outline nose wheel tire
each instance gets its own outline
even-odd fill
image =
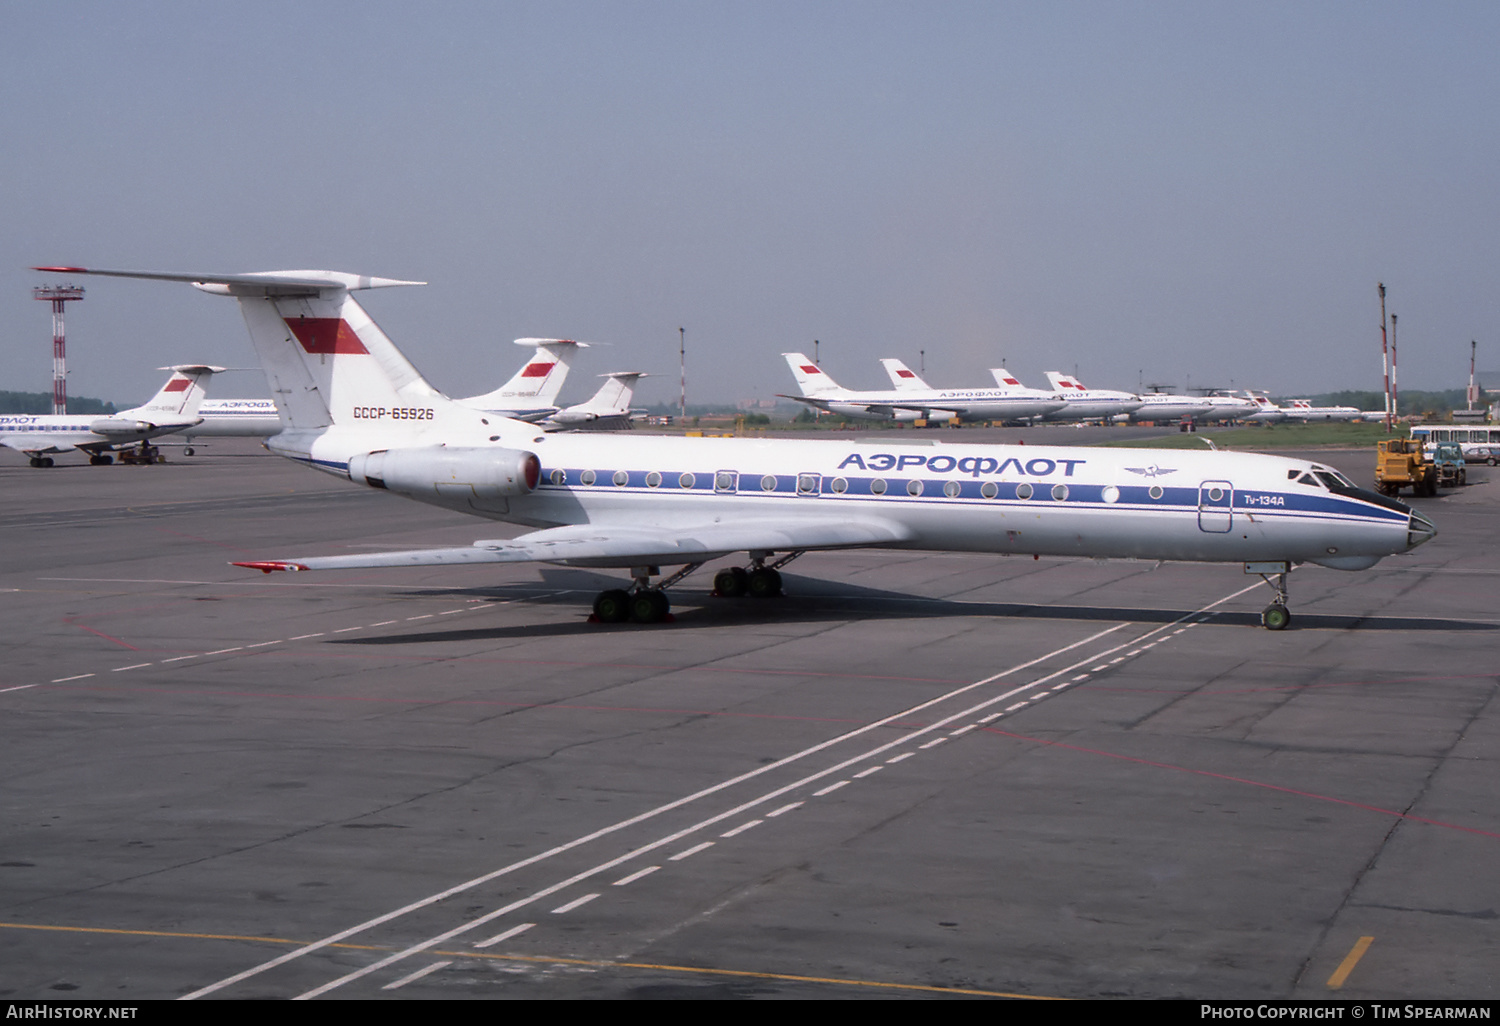
[[[1261,615],[1262,624],[1266,629],[1276,631],[1285,629],[1291,621],[1291,614],[1285,606],[1280,604],[1273,604],[1264,609]]]

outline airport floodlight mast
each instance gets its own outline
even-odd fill
[[[679,327],[680,339],[680,360],[681,382],[679,420],[685,421],[686,394],[685,359],[685,328]]]
[[[1390,383],[1389,360],[1387,333],[1387,321],[1385,303],[1386,290],[1383,283],[1377,283],[1381,312],[1382,358],[1385,425],[1388,434],[1392,429],[1392,417]]]
[[[1391,405],[1392,415],[1399,419],[1398,349],[1397,334],[1397,316],[1394,312],[1390,314],[1391,370]]]
[[[53,316],[53,415],[67,414],[64,311],[66,302],[82,300],[84,296],[84,289],[70,284],[50,287],[42,286],[33,288],[34,299],[51,301]]]

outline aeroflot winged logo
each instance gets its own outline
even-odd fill
[[[1176,468],[1162,468],[1157,465],[1153,465],[1142,468],[1127,467],[1123,468],[1132,473],[1147,477],[1155,477],[1164,476],[1176,472]]]
[[[367,350],[348,323],[340,318],[315,318],[300,317],[286,319],[286,325],[306,352],[313,355],[353,354],[367,354]]]

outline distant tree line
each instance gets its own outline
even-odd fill
[[[0,414],[50,414],[52,410],[52,394],[48,392],[21,392],[0,390]],[[115,404],[91,398],[69,396],[67,401],[69,414],[95,415],[106,415],[118,412]]]
[[[1438,391],[1402,390],[1398,394],[1398,414],[1403,416],[1418,415],[1429,413],[1444,414],[1455,409],[1464,409],[1467,405],[1466,391],[1462,389],[1451,389]],[[1365,411],[1376,411],[1384,409],[1384,399],[1381,392],[1371,391],[1342,391],[1309,397],[1309,401],[1316,405],[1342,405],[1353,406]],[[1480,407],[1487,407],[1492,400],[1482,397]]]

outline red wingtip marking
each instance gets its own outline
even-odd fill
[[[261,571],[268,574],[275,571],[303,571],[307,569],[305,566],[291,562],[277,561],[250,561],[248,562],[233,562],[232,565]]]

